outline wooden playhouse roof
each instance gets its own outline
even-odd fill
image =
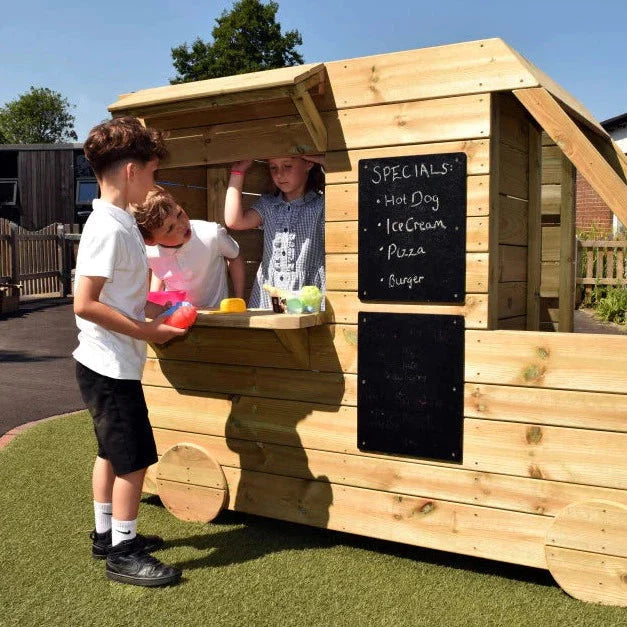
[[[327,110],[502,91],[511,91],[539,124],[555,142],[623,223],[627,223],[627,159],[594,117],[584,106],[533,64],[499,38],[489,39],[327,63],[304,65],[142,90],[121,96],[108,109],[114,115],[132,115],[150,119],[193,111],[214,111],[220,108],[285,99],[293,101],[318,151],[323,152],[327,146],[326,127],[311,95],[322,94],[326,80],[333,87],[341,81],[342,94],[325,95],[321,106]]]
[[[252,102],[263,99],[273,99],[289,97],[289,90],[302,83],[309,89],[323,82],[324,64],[308,64],[251,73],[146,89],[119,96],[118,101],[107,108],[115,115],[145,108],[151,115],[161,110],[171,113],[173,111],[215,107]]]

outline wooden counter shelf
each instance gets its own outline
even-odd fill
[[[244,328],[272,330],[285,348],[293,354],[298,363],[307,368],[310,368],[310,361],[309,342],[307,329],[324,323],[324,314],[313,313],[303,314],[295,314],[275,313],[268,310],[247,310],[246,312],[222,313],[216,310],[199,310],[195,325],[205,327]]]
[[[217,310],[198,310],[198,315],[195,325],[202,326],[244,328],[271,329],[276,331],[302,329],[315,326],[323,323],[323,315],[318,313],[296,314],[275,313],[268,310],[248,310],[244,312],[222,313]]]

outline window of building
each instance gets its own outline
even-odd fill
[[[91,206],[92,200],[98,197],[99,191],[98,183],[95,178],[84,178],[76,180],[76,205],[81,206]]]
[[[16,206],[17,201],[17,179],[0,179],[0,205]]]

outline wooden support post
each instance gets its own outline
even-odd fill
[[[500,142],[500,99],[497,94],[490,94],[491,109],[490,138],[489,219],[489,231],[488,240],[489,244],[488,273],[488,314],[487,329],[498,329],[498,288],[501,277],[500,268],[499,224],[500,188],[500,161],[501,157]]]
[[[11,222],[10,227],[11,265],[11,281],[14,285],[18,285],[20,276],[18,258],[18,228],[16,224],[12,223]]]
[[[327,129],[315,105],[311,96],[305,87],[299,84],[290,91],[290,95],[306,126],[312,138],[317,149],[321,152],[326,152],[327,146]]]
[[[547,133],[556,143],[602,199],[623,223],[627,223],[627,186],[611,165],[599,152],[555,99],[543,87],[514,90],[515,95]]]
[[[582,290],[578,283],[578,278],[585,278],[585,276],[581,277],[583,269],[584,259],[585,254],[580,239],[576,236],[575,254],[576,252],[575,263],[575,279],[576,283],[575,288],[575,307],[578,307],[580,303],[584,300],[585,294],[585,288]]]
[[[576,259],[575,242],[575,169],[569,160],[563,155],[562,163],[560,223],[560,250],[559,273],[559,301],[558,332],[574,332],[575,268]]]
[[[309,337],[307,329],[274,329],[274,332],[283,346],[293,354],[298,363],[309,370],[310,364]]]
[[[207,196],[207,220],[217,222],[223,225],[225,224],[224,217],[224,201],[228,185],[229,175],[229,168],[222,166],[208,166],[206,174]]]
[[[57,270],[59,274],[59,295],[64,298],[71,292],[71,270],[69,266],[69,256],[67,253],[67,243],[65,237],[65,226],[62,224],[57,224]]]
[[[527,287],[527,330],[539,330],[540,321],[541,258],[542,248],[541,203],[541,186],[542,156],[541,131],[534,123],[529,123],[529,189],[528,212]]]

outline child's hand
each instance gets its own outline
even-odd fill
[[[156,344],[162,344],[176,337],[185,335],[189,329],[182,329],[170,326],[164,323],[162,319],[158,318],[146,324],[146,341]]]
[[[145,307],[145,312],[147,317],[152,319],[156,318],[163,313],[173,305],[169,300],[164,306],[152,302],[147,300]]]
[[[323,155],[302,155],[302,159],[313,163],[319,164],[322,166],[326,165],[325,164],[325,156]]]
[[[249,159],[247,160],[243,160],[234,162],[231,167],[231,172],[240,172],[245,174],[247,170],[252,166],[253,160]]]

